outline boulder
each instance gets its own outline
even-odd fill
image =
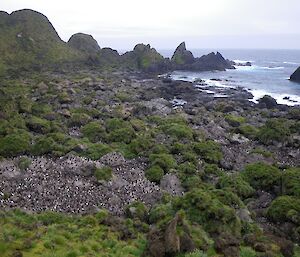
[[[266,95],[264,96],[258,100],[258,103],[259,107],[263,108],[272,109],[277,107],[278,105],[276,100],[270,96],[268,95]]]
[[[191,64],[194,62],[194,57],[192,53],[193,52],[188,51],[186,48],[185,42],[182,42],[176,49],[171,59],[171,61],[175,63],[176,65],[180,65]]]
[[[80,51],[84,52],[86,54],[95,54],[99,52],[100,50],[100,48],[96,40],[90,35],[82,33],[77,33],[73,35],[72,35],[68,42],[68,45],[73,48]]]
[[[296,82],[300,82],[300,67],[291,75],[290,80]]]

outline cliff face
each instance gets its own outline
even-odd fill
[[[290,79],[291,81],[300,82],[300,67],[291,75]]]

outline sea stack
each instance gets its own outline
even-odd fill
[[[300,67],[291,75],[290,79],[291,81],[300,82]]]

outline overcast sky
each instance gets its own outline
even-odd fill
[[[34,9],[46,15],[52,23],[63,40],[67,41],[71,35],[77,32],[92,34],[101,47],[108,46],[117,49],[131,49],[138,42],[148,43],[158,49],[172,49],[185,40],[189,48],[265,48],[300,49],[300,0],[147,0],[107,0],[72,0],[67,1],[61,0],[1,0],[0,9],[10,13],[15,10],[26,8]]]

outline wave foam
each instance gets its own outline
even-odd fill
[[[300,96],[296,95],[292,95],[276,93],[271,93],[261,89],[247,89],[248,92],[252,93],[253,97],[253,99],[248,100],[251,101],[255,103],[258,103],[258,100],[263,97],[263,96],[268,95],[272,97],[276,100],[278,104],[282,104],[291,106],[300,105]],[[287,98],[289,99],[284,99]]]

